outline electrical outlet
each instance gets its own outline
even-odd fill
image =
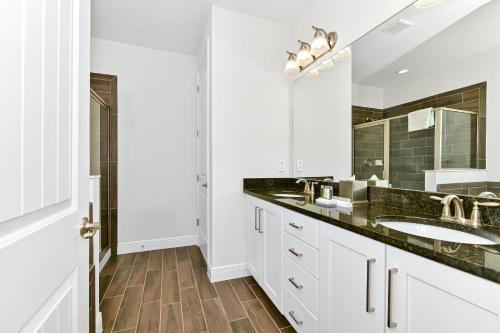
[[[278,171],[280,172],[284,172],[288,171],[286,169],[286,164],[285,160],[279,160],[278,163]]]
[[[303,160],[297,160],[296,163],[296,171],[299,172],[303,172],[304,170],[304,165]]]

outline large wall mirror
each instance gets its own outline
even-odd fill
[[[500,195],[500,149],[495,147],[500,141],[500,0],[442,0],[431,7],[419,8],[411,5],[361,38],[351,45],[352,80],[350,121],[351,159],[348,171],[359,179],[374,177],[387,180],[391,187],[472,195]],[[310,118],[308,132],[323,135],[325,131],[337,131],[336,122],[338,116],[330,106],[330,111],[335,119],[317,118],[318,109],[311,110],[310,117],[319,120],[315,129]],[[297,88],[309,84],[304,76],[293,84],[293,117],[296,118]],[[296,150],[301,139],[295,132],[300,124],[294,122],[292,128],[294,145],[292,156],[301,155]],[[310,140],[309,149],[331,157],[327,149],[319,149]],[[335,171],[328,173],[337,178],[344,177]],[[314,92],[325,91],[328,87],[314,88]],[[309,176],[319,175],[314,168]],[[321,164],[321,159],[317,158],[313,162]],[[332,85],[324,79],[321,84]],[[316,79],[322,79],[322,71]],[[336,145],[336,141],[330,141],[330,145]],[[301,176],[294,171],[294,176]]]

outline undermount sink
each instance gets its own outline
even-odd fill
[[[403,217],[381,217],[376,219],[376,223],[391,229],[414,235],[428,238],[438,240],[460,243],[482,245],[491,245],[500,244],[500,237],[485,232],[481,233],[486,236],[457,230],[425,223],[426,219],[411,218]]]
[[[308,195],[304,194],[286,193],[273,193],[272,195],[277,197],[292,198],[304,198]]]

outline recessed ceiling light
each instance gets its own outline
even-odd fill
[[[414,6],[419,9],[425,9],[433,7],[439,4],[442,0],[419,0],[414,3]]]
[[[409,72],[410,70],[408,68],[404,68],[399,70],[395,73],[400,74],[405,74]]]

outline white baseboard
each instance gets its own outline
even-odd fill
[[[244,277],[250,275],[249,271],[248,271],[246,263],[239,264],[229,265],[224,266],[212,267],[209,268],[209,278],[211,282],[215,282],[232,279]]]
[[[197,245],[198,243],[198,235],[191,235],[189,236],[184,236],[161,239],[145,240],[133,242],[129,242],[119,243],[117,249],[118,254],[123,254],[137,252],[156,250],[161,249],[178,247],[182,246]]]
[[[103,269],[110,258],[111,256],[111,251],[112,250],[108,249],[102,259],[99,263],[99,273]]]

